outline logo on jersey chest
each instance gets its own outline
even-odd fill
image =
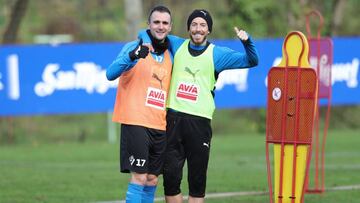
[[[151,107],[152,107],[163,110],[165,109],[166,93],[166,92],[160,89],[156,89],[156,88],[149,87],[147,93],[146,101],[145,105]]]
[[[198,85],[194,84],[180,83],[178,86],[176,93],[176,97],[179,99],[194,102],[196,102],[198,98],[199,91],[200,89]]]

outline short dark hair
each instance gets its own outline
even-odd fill
[[[160,5],[153,7],[150,12],[148,17],[148,21],[150,24],[150,20],[151,16],[153,13],[154,12],[156,11],[164,13],[168,13],[170,16],[171,18],[171,13],[169,9],[167,7]]]

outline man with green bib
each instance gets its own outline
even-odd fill
[[[204,202],[207,171],[212,133],[211,120],[215,109],[214,94],[216,80],[220,72],[227,69],[235,69],[255,67],[258,63],[258,58],[257,51],[253,42],[246,32],[242,30],[235,29],[236,34],[241,41],[245,49],[245,53],[235,51],[225,47],[216,46],[208,41],[207,37],[212,30],[212,19],[208,11],[201,9],[192,12],[189,17],[187,23],[190,39],[184,39],[174,36],[169,35],[170,49],[174,56],[172,75],[167,103],[167,124],[166,128],[167,138],[167,149],[165,154],[164,173],[164,187],[167,203],[178,203],[182,202],[182,196],[180,188],[182,177],[182,171],[186,159],[188,168],[189,203],[199,203]],[[143,31],[138,36],[146,42],[150,42],[147,33]]]

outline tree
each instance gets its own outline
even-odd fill
[[[28,5],[29,0],[17,0],[12,8],[10,19],[9,23],[4,33],[3,38],[3,44],[17,43],[17,36],[20,25],[23,18],[26,12]]]
[[[334,5],[334,12],[333,17],[331,21],[331,34],[333,35],[337,35],[338,33],[338,31],[343,19],[345,6],[346,6],[346,0],[336,0],[336,1]]]
[[[125,13],[127,28],[128,37],[127,38],[128,40],[132,40],[137,38],[137,33],[140,28],[141,30],[141,22],[143,18],[143,14],[142,9],[143,8],[142,4],[142,0],[125,0]]]

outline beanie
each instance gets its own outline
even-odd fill
[[[197,9],[193,11],[188,18],[187,22],[187,26],[188,30],[189,30],[191,22],[196,18],[199,17],[203,18],[207,23],[209,31],[211,32],[212,30],[212,26],[213,22],[211,16],[209,12],[203,9]]]

